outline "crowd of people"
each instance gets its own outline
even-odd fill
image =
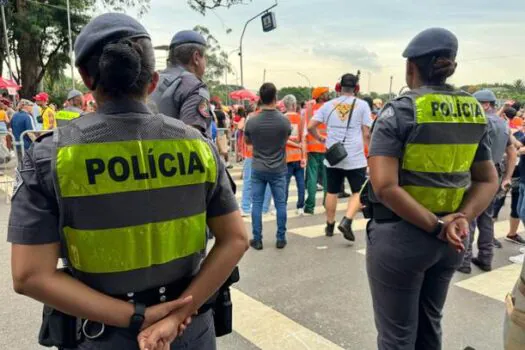
[[[292,178],[297,182],[297,215],[311,215],[323,209],[326,216],[325,236],[334,236],[338,197],[348,197],[347,208],[337,227],[347,241],[356,241],[351,222],[362,208],[369,221],[366,232],[367,251],[366,262],[378,336],[376,341],[380,350],[442,349],[441,319],[450,281],[456,269],[470,274],[470,263],[490,272],[494,245],[494,222],[510,190],[514,217],[506,239],[524,246],[525,241],[518,233],[519,220],[525,221],[525,132],[521,105],[512,101],[497,109],[494,93],[484,90],[472,96],[445,83],[455,73],[458,40],[452,32],[436,27],[419,33],[406,47],[406,81],[411,91],[385,104],[360,94],[359,74],[343,74],[331,99],[329,87],[314,87],[310,101],[299,101],[291,94],[278,101],[278,88],[268,81],[259,88],[258,101],[249,105],[226,107],[216,98],[210,97],[204,82],[206,41],[198,32],[181,31],[172,38],[167,69],[157,73],[150,35],[138,21],[124,14],[107,13],[93,19],[81,32],[75,43],[75,63],[86,87],[93,92],[98,105],[86,104],[82,93],[72,89],[62,110],[49,106],[47,93],[38,93],[33,102],[22,99],[13,112],[4,100],[0,119],[15,135],[15,145],[26,144],[20,137],[25,130],[52,130],[35,141],[27,139],[27,154],[17,174],[7,238],[12,244],[12,269],[14,289],[47,305],[40,342],[57,346],[57,339],[48,339],[50,308],[76,326],[81,319],[84,338],[62,348],[88,349],[135,348],[154,350],[181,347],[216,349],[215,335],[232,332],[229,286],[236,281],[235,268],[250,245],[254,250],[263,250],[263,213],[272,214],[270,201],[273,197],[277,222],[276,249],[287,247],[287,209]],[[524,338],[509,321],[525,315],[525,268],[512,293],[508,297],[507,329],[513,332],[504,343],[525,344]],[[234,195],[235,185],[226,169],[239,160],[243,162],[243,185],[240,211]],[[480,229],[478,257],[471,257],[475,221]],[[252,238],[249,243],[242,216],[252,216]],[[215,240],[210,252],[206,254],[208,232]],[[323,191],[322,206],[316,206],[317,190]],[[58,259],[63,258],[65,268],[57,270]],[[345,195],[345,178],[352,194]]]

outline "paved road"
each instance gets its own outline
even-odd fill
[[[354,224],[358,229],[356,245],[350,246],[339,234],[332,238],[324,238],[323,229],[324,216],[320,210],[317,215],[301,217],[291,215],[288,222],[289,244],[283,251],[274,248],[275,217],[265,216],[264,231],[265,249],[261,252],[250,250],[241,263],[241,281],[233,292],[235,333],[219,340],[219,349],[353,349],[366,350],[375,348],[375,331],[365,266],[364,219],[357,219]],[[517,254],[517,246],[504,241],[504,248],[496,251],[493,272],[482,273],[474,267],[472,275],[455,274],[444,313],[444,350],[458,350],[471,346],[477,350],[493,350],[502,349],[503,298],[510,289],[519,274],[520,266],[509,263],[508,257]],[[36,338],[40,317],[40,304],[16,295],[12,290],[9,267],[9,244],[0,244],[0,259],[4,262],[0,271],[0,292],[3,297],[0,313],[0,349],[38,349]],[[3,195],[0,199],[0,229],[5,235],[9,206],[3,203]],[[496,235],[503,238],[508,227],[506,210],[496,226]],[[239,179],[240,169],[234,169],[234,178]],[[289,209],[292,215],[294,205],[290,202]],[[290,191],[292,200],[296,195],[296,191]],[[342,200],[338,208],[343,209],[345,205]],[[344,212],[338,211],[338,219]]]

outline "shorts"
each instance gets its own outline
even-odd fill
[[[346,178],[351,188],[352,194],[356,194],[359,193],[363,185],[366,181],[366,167],[357,169],[348,170],[335,168],[326,167],[327,181],[327,193],[332,194],[337,194],[341,192],[341,189],[344,183],[344,178]]]

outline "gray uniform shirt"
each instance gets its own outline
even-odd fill
[[[491,144],[492,159],[495,164],[500,164],[503,160],[506,148],[511,144],[510,135],[510,129],[506,121],[496,115],[492,113],[487,113],[488,127],[489,125],[488,133]]]
[[[54,148],[50,132],[37,140],[25,155],[23,170],[17,173],[17,179],[13,196],[8,229],[8,241],[15,244],[22,244],[26,245],[55,243],[60,241],[59,226],[59,212],[55,189],[52,177],[52,166],[51,161]],[[237,210],[238,206],[227,176],[223,162],[217,161],[218,181],[215,187],[209,189],[207,208],[207,217],[215,217],[225,215]],[[121,115],[125,118],[125,114],[134,113],[146,115],[151,113],[144,104],[131,101],[124,103],[117,103],[107,102],[99,108],[98,113],[104,114]],[[217,160],[220,159],[216,147],[211,147]],[[145,208],[148,203],[144,203]]]
[[[160,73],[160,79],[156,89],[150,96],[149,99],[156,104],[159,112],[174,118],[179,119],[186,124],[197,128],[209,138],[211,138],[211,127],[212,115],[209,102],[210,96],[208,89],[205,83],[192,73],[179,66],[169,67]],[[176,82],[179,77],[180,81]]]
[[[264,110],[257,115],[249,118],[245,127],[245,137],[249,139],[253,146],[253,169],[258,171],[274,173],[282,173],[287,171],[286,154],[286,144],[292,130],[290,120],[277,110]]]
[[[374,156],[387,156],[402,159],[403,157],[405,145],[413,127],[416,125],[413,101],[409,98],[403,98],[403,99],[391,101],[384,107],[374,124],[369,149],[369,157]],[[474,161],[483,161],[492,160],[491,145],[487,127],[478,147]]]

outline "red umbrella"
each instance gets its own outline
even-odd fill
[[[229,95],[230,98],[236,100],[244,100],[257,101],[259,98],[255,93],[249,90],[243,89],[244,90],[239,90],[231,92]]]
[[[18,91],[21,87],[12,80],[10,79],[5,79],[1,77],[0,78],[0,89],[4,89],[13,88]]]

